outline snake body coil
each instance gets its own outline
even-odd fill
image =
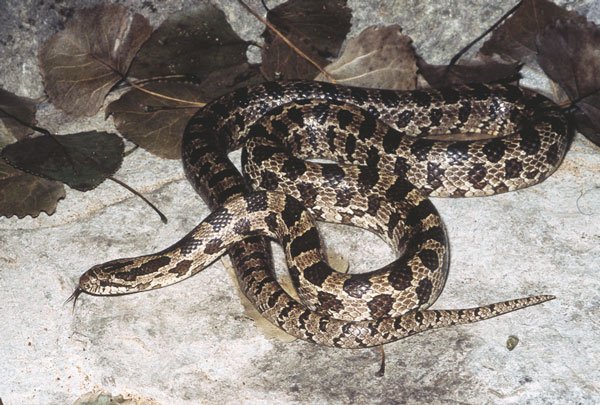
[[[427,196],[482,196],[519,189],[542,181],[558,167],[568,147],[568,125],[559,108],[542,96],[508,85],[478,85],[451,89],[403,92],[345,87],[319,82],[267,83],[235,91],[207,105],[190,120],[183,139],[183,162],[187,177],[214,212],[178,243],[156,254],[129,259],[121,259],[95,266],[81,277],[76,294],[111,295],[137,292],[169,285],[192,276],[227,251],[232,258],[242,290],[265,317],[295,337],[330,346],[353,348],[379,345],[434,328],[475,322],[549,300],[551,296],[534,296],[470,309],[450,310],[428,310],[444,287],[448,269],[448,245],[443,223]],[[367,274],[341,274],[331,269],[324,258],[314,219],[351,224],[377,232],[400,257],[389,265]],[[268,246],[264,236],[278,240],[282,245],[302,304],[292,299],[275,280]],[[228,152],[245,145],[242,157],[246,175],[245,180],[227,157]],[[334,160],[337,164],[311,162],[311,158]],[[267,191],[251,192],[248,182]]]

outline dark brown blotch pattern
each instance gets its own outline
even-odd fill
[[[159,256],[143,262],[138,266],[135,267],[123,268],[127,270],[115,273],[115,276],[120,279],[127,281],[135,281],[138,277],[154,273],[158,271],[164,267],[170,264],[171,258],[164,256]]]
[[[319,303],[319,308],[320,312],[327,313],[336,313],[342,311],[344,308],[343,302],[333,294],[326,292],[320,291],[317,295],[317,300]]]
[[[381,294],[374,297],[369,301],[368,306],[370,312],[374,318],[381,318],[387,316],[390,312],[392,310],[394,301],[393,297],[387,294]]]
[[[508,159],[505,163],[505,176],[507,179],[511,179],[520,177],[520,176],[523,171],[523,167],[522,163],[518,160],[516,159]]]
[[[193,264],[193,260],[182,260],[176,264],[173,268],[169,270],[169,273],[175,274],[177,277],[181,277],[187,274],[187,273]]]
[[[419,281],[419,283],[415,291],[418,299],[419,305],[422,305],[428,302],[431,296],[433,289],[433,284],[429,279],[425,278]]]
[[[350,296],[354,298],[361,298],[362,296],[370,291],[372,285],[368,278],[365,277],[363,278],[356,276],[357,277],[350,278],[345,281],[343,285],[343,291],[347,293]]]
[[[351,205],[355,194],[355,191],[347,187],[341,187],[335,191],[335,198],[336,196],[335,206],[342,207],[347,207]]]
[[[210,255],[218,253],[223,249],[223,240],[219,238],[213,238],[207,242],[204,248],[204,253],[208,255]]]
[[[424,248],[419,251],[417,255],[424,266],[431,271],[437,271],[440,265],[437,252],[431,249]]]
[[[311,265],[304,270],[303,274],[305,279],[312,284],[319,287],[322,286],[323,282],[331,275],[333,270],[323,261],[320,261]]]

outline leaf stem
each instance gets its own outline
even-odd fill
[[[111,70],[116,74],[120,76],[122,81],[137,89],[138,90],[159,98],[166,99],[166,100],[189,104],[198,107],[202,107],[206,105],[206,103],[192,101],[180,99],[168,96],[155,92],[146,89],[142,86],[140,86],[133,82],[128,79],[125,74],[119,71],[99,58],[95,57],[94,58],[97,62],[103,65]]]
[[[143,200],[145,202],[158,214],[162,222],[166,224],[168,222],[167,218],[159,209],[140,193],[125,183],[112,176],[108,176],[107,178],[118,184],[126,189]]]
[[[124,152],[123,155],[125,157],[129,156],[132,153],[139,148],[139,145],[134,145],[131,149]]]
[[[188,104],[194,107],[204,107],[207,103],[186,100],[173,97],[167,96],[166,95],[149,90],[127,79],[124,79],[127,83],[136,89],[143,92],[156,97],[163,99],[180,103]]]
[[[151,78],[139,79],[135,80],[136,85],[137,84],[144,84],[148,82],[152,82],[162,80],[181,79],[185,80],[194,81],[195,77],[195,76],[188,75],[182,74],[174,74],[172,75],[168,75],[149,77]]]

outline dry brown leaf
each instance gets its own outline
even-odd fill
[[[358,36],[348,40],[339,58],[324,69],[340,84],[374,88],[381,88],[397,90],[408,90],[415,89],[417,81],[417,70],[416,57],[410,37],[403,35],[400,26],[395,25],[384,27],[369,27],[362,31]],[[316,80],[329,81],[322,73],[317,76]]]
[[[210,73],[242,65],[247,64],[246,52],[248,47],[248,42],[243,40],[233,31],[224,14],[220,9],[209,3],[199,5],[195,10],[186,10],[169,16],[157,29],[142,47],[133,62],[129,74],[134,77],[147,79],[155,76],[174,75],[193,75],[195,81],[203,81]]]
[[[55,211],[59,200],[65,198],[65,192],[64,185],[59,182],[45,179],[22,171],[9,165],[4,159],[0,158],[0,216],[11,217],[14,215],[20,218],[27,216],[37,217],[42,211],[51,216]],[[6,145],[14,142],[17,139],[9,133],[4,133],[0,138],[0,149]]]
[[[571,18],[585,20],[576,13],[568,11],[547,0],[524,0],[519,9],[494,31],[490,39],[485,42],[480,50],[482,54],[490,56],[496,54],[507,60],[529,63],[534,61],[537,53],[536,38],[545,28],[559,19]]]
[[[320,0],[291,0],[270,10],[267,15],[267,20],[286,36],[285,37],[321,67],[327,65],[330,59],[336,57],[350,27],[351,11],[346,5],[346,0],[336,0],[324,2]],[[289,47],[282,39],[267,28],[262,34],[265,42],[262,52],[262,60],[261,71],[268,80],[283,79],[287,80],[298,79],[312,79],[318,74],[318,69],[305,58]]]
[[[583,98],[597,92],[600,88],[600,55],[598,51],[600,47],[600,29],[593,23],[582,24],[580,21],[559,21],[543,32],[538,39],[537,44],[539,48],[538,60],[545,73],[562,87],[572,100]]]
[[[539,49],[538,62],[546,74],[561,87],[578,108],[575,118],[578,130],[588,137],[593,142],[600,146],[600,74],[600,52],[600,28],[591,22],[583,23],[578,20],[569,20],[565,21],[558,21],[539,36],[537,43]]]
[[[37,217],[42,211],[50,215],[54,213],[56,209],[58,201],[65,197],[65,190],[63,185],[59,182],[49,180],[26,173],[11,166],[0,159],[0,216],[10,217],[16,215],[19,219],[28,216]]]
[[[91,131],[81,133],[62,135],[46,135],[24,139],[6,146],[1,152],[2,158],[12,166],[31,174],[53,180],[60,181],[79,191],[87,191],[96,187],[108,177],[113,175],[121,165],[124,147],[123,140],[118,135],[104,132]]]
[[[260,72],[260,66],[245,63],[240,64],[217,70],[208,74],[206,78],[200,83],[200,88],[202,95],[202,99],[207,102],[213,100],[238,88],[263,83],[265,79]]]
[[[133,58],[140,47],[153,31],[145,17],[138,14],[133,14],[120,4],[104,4],[92,8],[79,10],[67,23],[64,30],[52,36],[44,45],[39,54],[41,70],[44,78],[45,89],[54,104],[68,113],[76,115],[93,115],[100,109],[105,97],[114,85],[126,74]]]
[[[586,136],[590,140],[597,145],[600,146],[600,94],[596,94],[587,97],[577,103],[578,110],[574,114],[574,120],[577,126],[577,130]]]
[[[115,125],[120,133],[127,139],[154,154],[161,157],[171,159],[180,159],[182,134],[189,119],[199,109],[189,103],[176,101],[154,96],[134,88],[107,106],[106,115],[113,115]],[[169,81],[160,81],[145,84],[144,89],[167,96],[191,102],[201,102],[203,98],[200,85],[191,82]]]

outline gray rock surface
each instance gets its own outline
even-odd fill
[[[540,293],[556,294],[554,301],[477,324],[424,333],[386,346],[387,374],[376,378],[380,353],[375,349],[355,351],[324,348],[299,341],[285,343],[265,335],[245,313],[224,266],[219,262],[188,281],[159,291],[113,298],[82,297],[74,312],[63,302],[71,294],[80,274],[92,265],[111,259],[156,251],[176,241],[209,212],[186,181],[179,162],[159,159],[139,149],[126,158],[117,176],[152,199],[170,219],[166,226],[139,200],[109,180],[90,193],[68,190],[55,215],[21,219],[0,217],[0,359],[0,397],[5,404],[107,403],[103,401],[173,404],[178,403],[561,403],[600,403],[600,199],[600,149],[578,135],[561,168],[545,183],[522,191],[486,198],[435,201],[448,227],[452,248],[451,275],[435,308],[458,308]],[[398,0],[394,1],[351,1],[354,34],[375,23],[399,23],[414,40],[415,48],[431,62],[442,63],[511,7],[508,3],[476,0],[427,2]],[[40,45],[64,23],[66,14],[96,1],[34,1],[0,0],[0,86],[23,96],[40,97],[44,93],[36,57]],[[323,226],[327,245],[350,258],[352,269],[363,270],[391,259],[390,251],[374,236],[348,227],[328,225]],[[59,134],[88,129],[110,129],[112,124],[100,116],[85,120],[65,116],[48,104],[37,114],[41,125]],[[223,0],[218,3],[243,38],[257,38],[263,27],[236,3]],[[143,2],[124,1],[157,24],[170,12],[192,6],[193,1]],[[596,1],[570,1],[569,7],[599,22],[600,7]],[[508,336],[516,335],[520,342],[512,352],[505,347]],[[260,1],[249,2],[254,9],[261,10]]]

